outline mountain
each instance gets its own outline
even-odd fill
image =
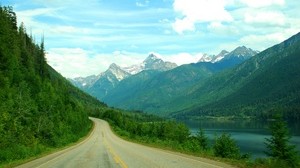
[[[285,41],[266,50],[260,53],[241,64],[231,69],[212,76],[206,80],[198,83],[192,87],[186,90],[186,94],[179,96],[168,103],[173,105],[173,109],[179,110],[173,115],[177,117],[190,116],[201,116],[205,115],[222,116],[226,115],[237,116],[256,116],[261,118],[265,118],[273,112],[275,108],[279,108],[284,112],[285,116],[291,119],[299,119],[300,107],[300,91],[296,88],[300,88],[300,61],[299,57],[300,53],[300,32]]]
[[[68,79],[69,81],[77,87],[81,89],[86,88],[93,85],[95,82],[96,81],[99,79],[99,76],[93,75],[85,77],[79,77],[72,79]]]
[[[104,72],[96,76],[94,75],[85,78],[79,77],[81,78],[69,79],[75,86],[76,86],[82,89],[88,93],[92,95],[101,100],[104,97],[119,84],[119,82],[133,75],[146,71],[152,70],[160,72],[167,71],[177,67],[177,65],[173,63],[164,61],[152,53],[141,63],[136,65],[134,65],[127,67],[121,67],[115,64],[116,63],[111,64],[109,68]]]
[[[219,54],[215,56],[212,62],[214,63],[215,62],[221,61],[225,56],[229,54],[229,52],[225,50],[222,50]],[[253,56],[256,54],[251,55]]]
[[[199,62],[195,64],[189,64],[180,66],[171,70],[159,73],[151,71],[151,72],[146,71],[142,72],[137,75],[130,76],[122,81],[102,99],[106,103],[111,106],[120,108],[129,109],[141,110],[152,113],[154,112],[161,113],[165,112],[173,108],[170,107],[166,108],[165,103],[175,98],[179,95],[184,94],[185,90],[191,87],[200,81],[204,80],[212,75],[221,71],[232,67],[244,61],[244,59],[236,59],[240,57],[240,53],[235,51],[240,49],[239,47],[230,53],[224,50],[219,54],[218,54],[216,58],[220,58],[222,57],[225,59],[215,62]],[[249,53],[245,59],[249,58],[254,53]],[[153,58],[150,57],[146,60],[150,60]],[[228,58],[225,57],[230,54]],[[250,49],[244,48],[246,49],[250,51]],[[246,50],[244,53],[248,53]]]
[[[170,70],[177,67],[178,66],[174,63],[169,62],[165,61],[164,61],[155,55],[156,54],[151,53],[141,64],[134,65],[127,67],[121,68],[125,71],[133,75],[145,70],[150,70],[165,71]]]
[[[142,70],[152,70],[165,71],[170,70],[177,67],[178,66],[174,63],[169,62],[165,62],[161,59],[156,56],[157,55],[152,54],[151,53],[143,63],[144,65],[144,69]]]
[[[217,55],[213,55],[203,54],[203,56],[197,61],[200,62],[209,62],[214,63],[219,61],[223,59],[229,52],[225,50],[223,50]]]
[[[107,70],[99,75],[98,76],[98,77],[93,79],[96,81],[93,81],[91,85],[87,85],[87,86],[83,88],[86,92],[98,98],[99,99],[101,99],[112,89],[122,80],[126,78],[131,75],[132,74],[130,74],[122,69],[121,67],[113,63],[114,64],[111,64]],[[84,83],[88,82],[86,81],[88,80],[84,80]]]
[[[196,118],[200,116],[228,116],[243,117],[248,116],[257,117],[263,119],[267,118],[278,109],[284,112],[285,117],[299,121],[300,111],[300,73],[299,69],[300,65],[300,32],[285,41],[279,44],[269,48],[257,54],[257,51],[241,46],[229,53],[223,52],[223,58],[216,62],[197,62],[199,63],[180,66],[169,71],[159,73],[155,72],[147,72],[146,77],[141,73],[137,76],[131,76],[120,82],[120,84],[103,99],[107,104],[128,109],[142,110],[151,113],[179,118]]]
[[[222,50],[219,54],[215,55],[211,55],[205,54],[200,58],[198,62],[210,62],[214,63],[222,61],[227,61],[229,64],[228,60],[230,60],[231,64],[237,64],[246,60],[259,53],[260,52],[251,49],[244,46],[240,46],[233,50],[234,51],[229,52],[225,50]]]
[[[146,70],[125,79],[118,84],[115,89],[108,93],[108,95],[103,98],[103,101],[114,107],[129,109],[137,109],[149,112],[157,109],[157,106],[169,99],[175,96],[185,88],[190,86],[197,81],[205,78],[211,75],[218,70],[214,68],[213,63],[198,63],[196,64],[192,64],[180,66],[174,69],[168,71],[162,72],[154,70]]]

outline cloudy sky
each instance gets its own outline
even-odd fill
[[[300,0],[295,0],[25,0],[1,0],[0,4],[4,6],[8,5],[13,6],[18,18],[18,23],[24,22],[28,32],[33,34],[38,43],[44,33],[45,39],[45,45],[47,52],[47,62],[65,77],[86,76],[103,72],[113,62],[121,66],[126,66],[142,62],[151,52],[157,53],[165,60],[181,64],[196,62],[204,53],[217,54],[223,49],[230,51],[239,46],[244,45],[253,49],[261,51],[290,37],[300,31]]]

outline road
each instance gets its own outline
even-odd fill
[[[90,118],[95,124],[94,129],[89,137],[80,143],[72,147],[52,154],[19,166],[19,168],[31,168],[35,167],[40,168],[95,168],[99,167],[104,168],[152,168],[156,167],[167,168],[194,168],[198,167],[205,168],[211,168],[232,167],[223,163],[202,158],[185,155],[182,154],[145,146],[126,141],[113,134],[107,122],[96,118]]]

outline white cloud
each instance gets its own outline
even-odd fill
[[[181,65],[186,64],[199,62],[197,61],[204,55],[201,53],[192,54],[190,53],[177,53],[179,54],[169,55],[161,56],[163,60],[175,63],[178,65]]]
[[[273,34],[259,35],[249,35],[245,36],[240,39],[241,44],[242,44],[251,48],[262,51],[268,47],[270,47],[285,40],[288,37],[285,37],[284,33],[271,33]]]
[[[229,25],[225,25],[220,22],[212,22],[207,26],[208,30],[209,30],[215,34],[222,35],[228,36],[227,35],[229,34],[233,36],[234,35],[238,34],[240,32],[239,29],[236,28],[236,26]]]
[[[80,48],[53,48],[48,51],[46,56],[48,64],[64,76],[67,77],[77,77],[83,75],[83,76],[90,75],[92,71],[96,70],[94,68],[96,67],[88,66],[88,65],[90,61],[88,56],[88,52]]]
[[[97,75],[104,71],[108,68],[110,64],[115,63],[121,67],[125,67],[143,62],[147,56],[151,53],[153,53],[165,61],[176,63],[178,65],[193,63],[197,62],[203,55],[202,53],[191,54],[189,53],[181,53],[170,55],[160,55],[159,53],[151,52],[147,55],[148,54],[143,54],[135,53],[124,51],[114,51],[113,53],[103,54],[96,54],[80,48],[53,48],[48,50],[46,56],[48,64],[64,76],[69,78],[82,77],[88,76],[93,74]]]
[[[174,10],[177,12],[181,13],[181,17],[176,19],[175,23],[172,24],[174,30],[180,34],[184,32],[185,31],[191,31],[195,30],[195,24],[205,22],[228,22],[233,21],[233,18],[228,11],[225,10],[225,7],[228,2],[229,1],[221,0],[175,0],[173,6]]]
[[[258,8],[274,5],[283,5],[285,4],[285,0],[243,0],[241,1],[250,7]]]
[[[194,21],[193,21],[188,18],[183,18],[185,19],[176,19],[175,23],[172,24],[173,28],[177,33],[181,34],[185,31],[194,31],[195,29]]]
[[[245,14],[245,21],[246,23],[255,24],[263,24],[264,26],[268,25],[273,26],[284,26],[286,22],[287,19],[285,17],[281,12],[269,11],[252,11],[254,12],[249,12]]]
[[[143,2],[137,1],[136,4],[137,7],[147,7],[149,5],[150,1],[148,0],[147,0]]]
[[[69,78],[80,77],[88,76],[93,74],[97,75],[104,71],[108,68],[110,64],[115,63],[120,66],[124,67],[142,62],[147,55],[144,55],[136,53],[132,53],[124,51],[116,51],[112,53],[104,54],[96,54],[80,48],[52,48],[47,51],[46,57],[48,64],[64,76]]]
[[[57,8],[35,8],[37,9],[28,10],[16,11],[18,23],[24,22],[26,26],[27,25],[34,26],[38,26],[39,23],[35,20],[35,17],[40,16],[44,16],[61,17],[55,13],[57,12],[55,11],[60,10]]]

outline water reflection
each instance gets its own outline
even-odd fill
[[[215,136],[221,134],[225,132],[229,133],[236,141],[240,148],[242,153],[250,153],[253,158],[262,157],[266,157],[265,152],[264,154],[265,148],[265,138],[269,138],[270,134],[268,128],[268,122],[245,120],[234,121],[232,120],[221,121],[215,120],[201,120],[197,121],[193,120],[186,120],[182,121],[190,128],[192,134],[194,134],[201,128],[204,130],[210,141],[210,143],[213,143]],[[296,145],[297,150],[298,150],[300,154],[300,129],[298,123],[289,123],[289,129],[292,136],[291,141],[292,144]]]

